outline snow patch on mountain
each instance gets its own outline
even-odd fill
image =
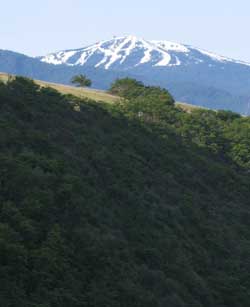
[[[180,44],[167,41],[161,41],[153,40],[152,43],[159,47],[164,49],[166,51],[172,51],[188,53],[190,50],[185,46]]]
[[[70,51],[66,52],[62,51],[54,54],[50,54],[42,58],[42,62],[45,62],[51,64],[58,65],[63,63],[67,63],[67,62],[70,58],[76,54],[76,51]]]
[[[207,51],[199,48],[196,48],[196,50],[197,50],[201,53],[209,57],[214,60],[221,62],[229,62],[245,65],[250,66],[250,63],[243,62],[243,61],[236,60],[223,56]]]

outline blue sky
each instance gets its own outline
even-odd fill
[[[244,0],[198,0],[170,0],[127,0],[123,1],[115,0],[41,0],[10,0],[1,2],[0,21],[0,48],[18,51],[30,55],[42,55],[49,52],[63,49],[78,48],[103,39],[108,39],[117,36],[131,34],[148,39],[163,39],[192,45],[230,57],[250,62],[250,42],[249,38],[250,20],[250,0]]]

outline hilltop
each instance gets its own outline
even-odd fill
[[[54,89],[65,95],[68,94],[75,96],[79,98],[87,98],[98,102],[99,100],[100,102],[113,103],[119,101],[121,98],[118,96],[112,95],[106,91],[102,90],[85,88],[80,88],[72,86],[56,83],[47,82],[39,80],[34,80],[37,84],[43,87],[49,87]],[[198,107],[196,106],[180,102],[176,102],[176,105],[185,110],[188,112],[190,112]],[[13,78],[15,76],[4,73],[0,73],[0,81],[2,81],[7,82],[9,78]]]

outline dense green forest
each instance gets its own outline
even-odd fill
[[[122,97],[119,103],[111,105],[65,96],[49,88],[41,88],[28,79],[18,77],[6,84],[0,83],[0,302],[3,307],[214,307],[249,307],[250,296],[250,119],[231,112],[222,111],[196,110],[189,114],[176,107],[173,99],[167,91],[157,87],[146,87],[142,83],[128,79],[115,81],[110,90]]]

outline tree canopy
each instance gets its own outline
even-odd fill
[[[173,104],[174,100],[170,93],[165,89],[155,86],[146,86],[141,82],[131,78],[124,78],[122,79],[118,79],[114,82],[112,83],[110,88],[109,91],[111,94],[117,95],[127,99],[143,98],[146,99],[157,99],[168,104]]]
[[[80,74],[75,76],[71,79],[71,83],[74,84],[79,87],[90,87],[92,85],[92,81],[89,79],[84,75]]]

